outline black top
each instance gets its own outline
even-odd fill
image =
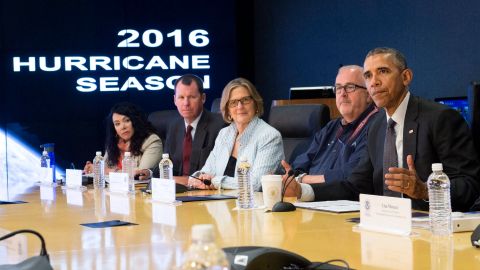
[[[224,175],[232,177],[234,177],[235,173],[235,169],[237,160],[235,157],[231,156],[230,157],[228,161],[227,165],[224,172]]]

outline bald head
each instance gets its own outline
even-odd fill
[[[336,84],[338,79],[339,75],[343,76],[347,76],[352,80],[354,80],[352,82],[358,85],[366,87],[365,86],[365,82],[363,76],[363,67],[356,65],[346,65],[348,66],[343,66],[339,68],[337,75]]]
[[[345,122],[350,123],[359,117],[362,112],[366,110],[371,101],[365,86],[365,82],[363,76],[363,68],[356,65],[348,65],[340,68],[336,77],[335,86],[339,91],[336,92],[336,105]],[[354,91],[347,93],[348,86],[355,89]]]

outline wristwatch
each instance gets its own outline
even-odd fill
[[[305,175],[307,175],[307,173],[303,173],[299,175],[294,179],[299,183],[302,183],[302,180]]]

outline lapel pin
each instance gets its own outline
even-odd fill
[[[409,130],[409,134],[413,134],[414,130],[413,132],[413,128],[412,130]]]

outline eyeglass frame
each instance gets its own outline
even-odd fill
[[[351,93],[357,90],[357,88],[365,89],[366,90],[367,88],[363,86],[352,83],[346,83],[348,84],[338,86],[334,86],[332,92],[337,95],[341,94],[341,91],[343,90],[337,91],[338,87],[339,88],[344,90],[346,94]],[[347,87],[352,87],[353,85],[353,88],[349,90],[347,90]]]
[[[248,96],[243,97],[240,99],[233,99],[228,101],[227,103],[227,107],[230,108],[234,108],[238,106],[238,103],[241,103],[243,105],[247,105],[251,103],[254,100],[252,96],[250,95]]]

